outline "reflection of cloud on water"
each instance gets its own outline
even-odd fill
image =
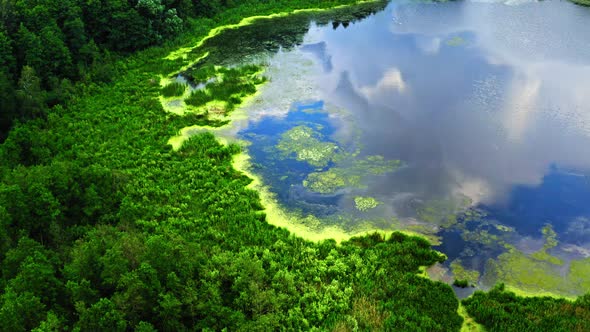
[[[269,79],[268,83],[261,87],[260,92],[256,95],[255,99],[246,106],[250,121],[258,121],[267,116],[283,118],[289,113],[292,104],[297,101],[308,100],[320,100],[320,91],[316,81],[311,78],[321,70],[321,66],[305,55],[302,51],[296,50],[287,52],[280,52],[270,58],[264,75]]]
[[[322,64],[325,72],[330,72],[333,67],[331,60],[331,56],[327,53],[326,44],[325,42],[315,43],[305,44],[299,48],[303,51],[315,55]]]
[[[569,224],[565,234],[571,241],[578,244],[582,244],[590,241],[590,219],[587,217],[579,217],[574,220]]]
[[[420,36],[415,39],[416,46],[420,49],[425,53],[431,54],[435,54],[439,53],[440,47],[441,49],[442,38],[438,37],[432,37]]]
[[[392,68],[384,72],[383,76],[375,85],[371,86],[366,86],[360,87],[360,93],[370,100],[374,100],[375,98],[395,92],[402,93],[406,90],[406,85],[398,68]]]
[[[470,203],[474,206],[484,202],[489,199],[492,191],[490,185],[484,179],[478,178],[473,178],[465,176],[465,174],[461,174],[456,171],[454,175],[457,180],[457,185],[451,190],[453,197],[467,196],[472,202]]]
[[[486,1],[482,3],[464,2],[440,5],[398,5],[393,10],[393,19],[387,30],[395,36],[412,37],[420,50],[424,51],[428,41],[469,32],[475,35],[473,44],[490,66],[508,69],[511,74],[474,82],[475,90],[458,114],[471,119],[463,122],[474,129],[449,126],[441,131],[449,130],[445,148],[447,166],[453,169],[459,184],[453,191],[472,191],[463,188],[472,188],[471,179],[486,179],[489,184],[487,194],[474,194],[483,198],[494,193],[487,199],[497,199],[507,194],[512,186],[519,184],[538,185],[552,163],[587,170],[590,166],[590,94],[587,89],[590,85],[590,48],[587,43],[590,27],[586,23],[590,18],[590,13],[570,4],[551,2],[516,1]],[[479,119],[471,113],[475,111],[485,111],[488,115],[481,115]],[[444,50],[438,50],[438,56],[443,57]],[[475,160],[465,160],[466,153]],[[486,147],[491,143],[494,149]],[[576,27],[573,34],[572,25]],[[418,91],[420,86],[413,88]]]
[[[504,107],[504,125],[507,129],[508,139],[514,141],[519,141],[523,140],[527,130],[533,119],[538,108],[537,101],[541,84],[541,80],[537,78],[527,78],[516,78],[511,84],[510,95]]]

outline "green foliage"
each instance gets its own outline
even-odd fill
[[[588,300],[590,294],[581,297],[574,301],[549,297],[520,297],[511,292],[505,290],[503,284],[499,284],[487,293],[477,291],[470,297],[462,301],[470,316],[485,327],[487,331],[579,331],[590,331],[590,304]]]
[[[590,5],[590,1],[586,0],[569,0],[578,5],[589,7]]]
[[[469,287],[469,281],[468,281],[465,279],[455,279],[453,283],[453,285],[458,287],[463,288]]]
[[[90,331],[111,332],[126,331],[127,324],[122,313],[116,309],[115,305],[109,299],[102,299],[89,308],[84,310],[80,315],[80,319],[77,326],[80,331]]]
[[[186,84],[178,82],[172,82],[164,87],[161,92],[164,97],[182,96],[186,90],[187,86]]]
[[[179,28],[179,21],[191,16],[221,14],[214,20],[200,19],[193,22],[194,33],[184,38],[202,38],[216,23],[232,23],[245,16],[312,6],[326,7],[355,1],[246,1],[238,3],[223,1],[21,1],[3,2],[5,35],[15,39],[0,46],[13,45],[15,69],[3,74],[19,88],[17,113],[37,119],[16,124],[0,148],[0,215],[1,232],[0,319],[2,331],[57,330],[91,331],[218,330],[325,330],[357,327],[370,330],[457,331],[463,319],[457,314],[458,302],[449,286],[417,276],[421,267],[444,261],[444,256],[432,250],[427,240],[394,233],[388,239],[378,234],[354,238],[338,246],[335,241],[307,242],[267,223],[257,193],[245,187],[252,181],[232,167],[232,156],[240,150],[236,145],[222,146],[211,133],[194,136],[176,153],[166,145],[167,139],[189,124],[219,125],[196,115],[180,117],[165,113],[158,99],[162,92],[157,76],[171,63],[161,59],[171,49],[155,47],[120,61],[106,50],[129,51],[158,42]],[[222,79],[208,87],[211,95],[231,103],[253,92],[253,85],[260,84],[259,68],[216,69]],[[74,88],[75,94],[50,106],[47,96],[63,85],[63,77],[79,79]],[[354,174],[369,172],[379,174],[392,166],[378,157],[355,164]],[[49,75],[41,71],[52,56],[65,68],[49,66]],[[177,22],[168,31],[161,22]],[[42,41],[52,46],[46,50],[38,47]],[[350,20],[356,16],[349,12],[341,18]],[[590,302],[582,297],[581,306]]]
[[[261,70],[261,66],[251,65],[246,65],[236,68],[217,68],[209,66],[200,67],[184,73],[188,77],[191,82],[208,83],[201,89],[197,89],[191,92],[190,96],[184,100],[185,104],[195,107],[202,107],[213,101],[219,102],[222,106],[216,106],[211,109],[218,113],[226,114],[232,111],[234,107],[242,102],[243,98],[252,95],[256,92],[256,86],[265,82],[265,79],[258,76],[258,74]],[[194,73],[195,77],[191,76]]]
[[[202,106],[213,100],[213,98],[207,91],[203,90],[196,90],[192,92],[191,93],[189,97],[185,99],[185,104],[197,107]]]

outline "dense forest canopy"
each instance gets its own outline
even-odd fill
[[[259,1],[73,0],[63,1],[1,0],[0,55],[0,98],[2,143],[0,152],[0,331],[77,331],[292,330],[356,330],[459,331],[463,320],[457,311],[459,303],[450,286],[419,276],[422,267],[446,260],[423,239],[399,234],[358,236],[338,245],[333,240],[311,243],[268,224],[257,193],[245,187],[252,181],[232,167],[232,157],[241,150],[237,145],[222,146],[211,134],[196,135],[175,152],[166,142],[183,127],[196,124],[220,125],[202,118],[167,114],[158,100],[161,90],[160,75],[176,64],[162,59],[177,45],[196,41],[221,23],[235,23],[243,17],[309,7],[328,7],[355,1]],[[488,328],[506,331],[524,317],[544,317],[549,302],[569,310],[550,311],[564,320],[587,320],[590,304],[586,296],[575,302],[548,299],[542,300],[503,296],[501,288],[491,293],[480,293],[464,303],[469,313]],[[521,305],[523,314],[511,316],[507,301]],[[587,328],[583,323],[564,322],[560,327]],[[169,42],[184,29],[187,33]]]
[[[245,1],[208,0],[204,1],[192,0],[94,0],[90,1],[76,0],[55,1],[47,0],[1,0],[0,8],[0,141],[5,139],[7,131],[15,120],[26,120],[45,116],[47,109],[64,102],[72,88],[72,82],[109,82],[113,76],[113,61],[121,55],[165,42],[185,30],[203,24],[193,19],[212,17],[239,4],[241,8],[254,8],[262,3],[269,5],[264,1],[249,0]],[[319,1],[302,1],[303,7],[314,6]],[[337,1],[325,1],[324,6]],[[355,2],[348,0],[339,3]]]

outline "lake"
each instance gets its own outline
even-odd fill
[[[406,230],[429,236],[449,258],[445,264],[428,269],[430,277],[451,283],[455,279],[467,280],[473,286],[485,289],[500,281],[527,293],[550,293],[573,296],[590,290],[590,38],[590,10],[564,1],[528,2],[463,1],[439,3],[395,1],[354,12],[306,14],[257,21],[250,26],[228,30],[203,44],[217,62],[230,65],[243,62],[263,64],[269,81],[241,111],[247,115],[218,134],[242,140],[250,157],[250,171],[257,176],[292,221],[318,233],[323,227],[336,227],[351,234],[371,230]],[[461,297],[475,288],[455,289]]]

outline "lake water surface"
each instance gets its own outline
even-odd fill
[[[264,62],[269,81],[246,109],[249,120],[237,121],[228,134],[248,142],[253,172],[259,175],[286,210],[318,229],[325,225],[336,225],[350,232],[371,229],[405,229],[440,238],[441,243],[436,248],[450,256],[446,264],[430,269],[430,276],[444,280],[465,279],[484,289],[499,281],[526,291],[575,295],[590,290],[590,10],[564,1],[522,2],[469,1],[434,3],[394,1],[373,15],[353,22],[339,18],[317,24],[305,16],[261,21],[249,27],[229,31],[207,42],[210,48],[218,50],[237,43],[246,62]]]

